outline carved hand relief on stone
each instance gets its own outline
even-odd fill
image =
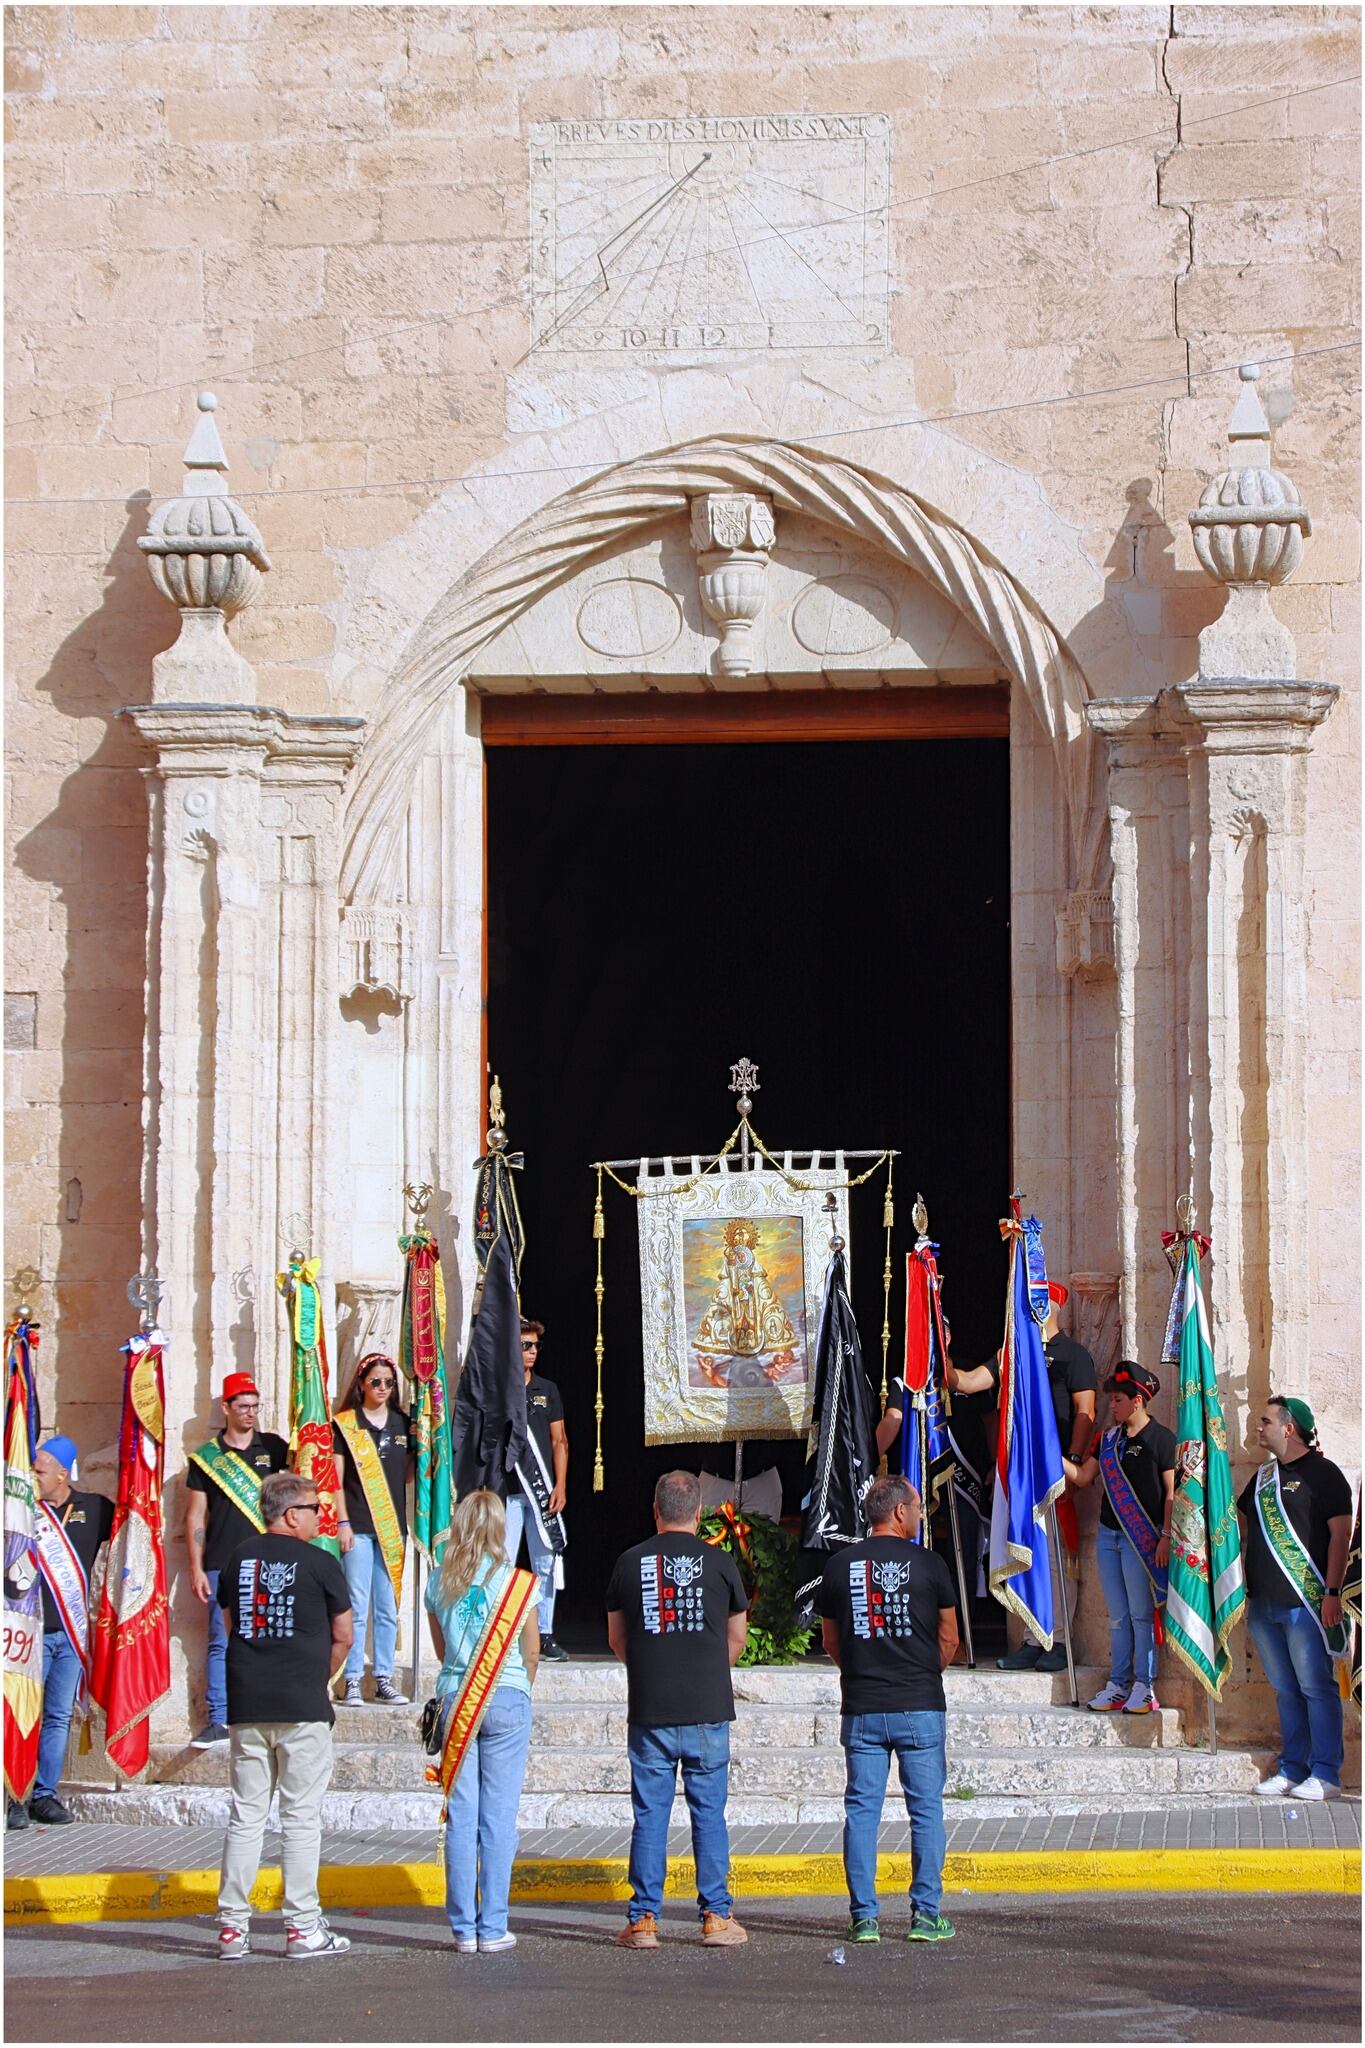
[[[566,121],[532,125],[530,132],[530,206],[534,348],[558,353],[699,354],[830,348],[882,354],[887,349],[889,116],[793,114],[789,115]]]
[[[576,624],[579,638],[591,652],[614,659],[644,659],[664,653],[676,640],[682,628],[682,611],[675,596],[663,586],[631,576],[604,581],[588,593],[577,612]]]
[[[896,599],[885,588],[862,577],[840,575],[808,587],[793,605],[790,621],[792,634],[801,646],[819,657],[866,654],[888,645],[893,637],[897,613]]]

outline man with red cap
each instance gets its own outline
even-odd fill
[[[1061,1330],[1056,1311],[1069,1300],[1069,1289],[1057,1282],[1048,1282],[1049,1310],[1042,1327],[1049,1384],[1062,1456],[1078,1463],[1085,1458],[1093,1433],[1098,1382],[1093,1357],[1086,1348]],[[997,1659],[1000,1669],[1056,1672],[1066,1669],[1065,1644],[1058,1639],[1050,1651],[1043,1652],[1028,1638],[1017,1649]],[[996,1359],[978,1367],[960,1370],[948,1364],[946,1378],[950,1392],[976,1393],[990,1389],[999,1393],[1001,1363]],[[1064,1598],[1069,1619],[1074,1617],[1079,1580],[1063,1570],[1049,1543],[1052,1567],[1054,1606],[1057,1613]],[[1079,1533],[1069,1489],[1057,1502],[1058,1525],[1066,1550],[1074,1557],[1079,1555]]]
[[[260,1511],[261,1482],[268,1474],[287,1468],[290,1448],[280,1436],[257,1429],[260,1392],[250,1373],[236,1372],[226,1375],[222,1388],[224,1427],[189,1455],[185,1528],[193,1593],[208,1609],[209,1636],[206,1673],[206,1728],[194,1738],[191,1747],[204,1748],[228,1742],[226,1669],[227,1636],[217,1596],[220,1571],[237,1548],[265,1530]]]

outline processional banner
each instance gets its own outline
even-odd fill
[[[831,1167],[780,1170],[702,1171],[651,1173],[643,1160],[638,1181],[645,1402],[644,1432],[646,1445],[807,1436],[809,1430],[822,1293],[832,1234],[848,1239],[847,1172],[840,1154]]]

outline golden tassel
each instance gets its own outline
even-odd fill
[[[883,1209],[883,1225],[885,1233],[885,1249],[883,1279],[884,1285],[884,1314],[881,1335],[882,1362],[881,1399],[884,1412],[888,1393],[888,1357],[890,1336],[889,1305],[892,1277],[892,1233],[894,1225],[893,1176],[894,1161],[888,1156],[887,1167],[887,1179]]]
[[[602,1261],[605,1226],[602,1197],[603,1186],[601,1165],[597,1169],[597,1186],[593,1224],[593,1236],[596,1247],[596,1273],[595,1286],[596,1320],[595,1356],[596,1370],[596,1388],[595,1411],[596,1439],[592,1488],[598,1494],[604,1490],[604,1470],[602,1452],[602,1425],[603,1411],[602,1374],[604,1351],[602,1316],[604,1286]]]

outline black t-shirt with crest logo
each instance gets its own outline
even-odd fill
[[[638,1726],[697,1725],[735,1719],[728,1649],[729,1615],[747,1611],[749,1602],[737,1566],[727,1554],[689,1533],[669,1530],[621,1554],[605,1595],[607,1611],[624,1613],[627,1623],[628,1722]]]
[[[826,1567],[815,1597],[816,1612],[835,1623],[839,1632],[842,1708],[844,1715],[947,1711],[937,1643],[938,1613],[956,1607],[957,1593],[944,1556],[896,1536],[876,1536],[841,1549]]]

